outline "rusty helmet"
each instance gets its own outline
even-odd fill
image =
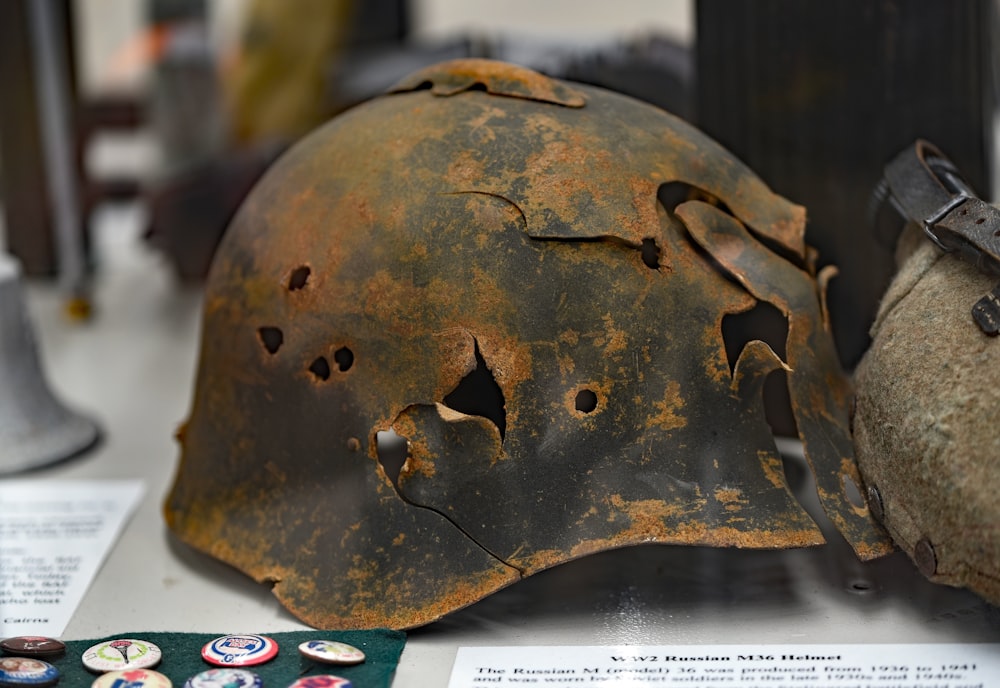
[[[297,144],[271,168],[245,202],[220,245],[207,283],[200,362],[192,411],[180,434],[183,455],[165,507],[166,521],[182,540],[266,582],[289,610],[311,625],[328,628],[413,627],[427,623],[542,569],[598,551],[642,543],[778,548],[822,543],[820,531],[790,492],[762,404],[761,387],[770,372],[784,369],[796,423],[828,514],[863,558],[887,552],[887,538],[847,489],[859,482],[847,426],[848,391],[826,325],[821,291],[830,271],[815,273],[804,239],[804,210],[770,191],[749,169],[696,129],[655,107],[596,88],[557,81],[516,65],[464,59],[431,67],[406,78],[388,93],[335,118]],[[727,353],[722,320],[768,302],[784,315],[788,331],[773,347],[754,339]],[[406,440],[406,460],[396,475],[379,446],[390,430]]]

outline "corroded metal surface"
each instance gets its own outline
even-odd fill
[[[820,288],[808,269],[803,210],[772,193],[756,176],[698,131],[656,108],[591,87],[563,84],[506,64],[464,60],[417,73],[388,94],[337,118],[292,149],[269,173],[244,205],[220,248],[207,289],[202,349],[194,405],[182,435],[183,458],[164,512],[180,538],[267,582],[290,611],[317,627],[420,626],[543,568],[600,550],[648,542],[770,548],[820,544],[821,533],[790,493],[762,410],[761,387],[768,372],[785,368],[800,429],[827,509],[858,551],[867,558],[889,549],[864,507],[849,502],[843,476],[857,479],[846,431],[846,391],[823,320]],[[785,362],[764,342],[751,341],[730,361],[722,334],[723,317],[749,310],[761,299],[777,306],[790,320]],[[377,447],[378,433],[391,429],[408,439],[409,455],[396,480]],[[487,412],[459,402],[458,391],[477,375],[499,391],[501,399]],[[657,194],[678,184],[717,206],[694,200],[665,206]]]

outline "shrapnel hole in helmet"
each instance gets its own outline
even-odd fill
[[[442,401],[445,405],[464,414],[483,417],[489,420],[497,427],[502,442],[506,432],[506,407],[503,392],[486,363],[476,342],[474,348],[476,367],[461,379],[458,384]]]
[[[309,277],[311,273],[311,269],[307,266],[300,266],[291,272],[288,282],[288,291],[295,291],[303,289],[306,285]]]
[[[398,483],[399,475],[408,455],[408,439],[396,433],[393,429],[376,432],[376,451],[378,460],[388,478],[396,488],[398,493],[399,488]]]
[[[653,238],[644,238],[642,241],[641,252],[643,263],[648,267],[655,270],[660,267],[660,260],[661,250]]]
[[[325,357],[320,356],[313,361],[309,367],[309,371],[318,379],[324,381],[329,379],[331,372],[329,363]]]
[[[258,329],[258,335],[264,347],[269,354],[276,354],[283,342],[283,334],[281,329],[276,327],[265,326]]]
[[[576,394],[575,406],[576,410],[585,413],[590,413],[597,409],[598,399],[596,393],[589,389],[582,389]]]
[[[337,364],[338,368],[340,372],[346,372],[353,366],[354,360],[354,355],[352,350],[345,346],[336,350],[333,355],[334,360]]]

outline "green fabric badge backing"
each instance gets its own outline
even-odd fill
[[[245,668],[259,675],[265,688],[285,688],[302,676],[332,674],[350,680],[354,688],[389,688],[406,640],[406,633],[390,630],[366,631],[301,631],[263,634],[277,642],[280,651],[274,659],[264,664]],[[158,632],[137,631],[86,640],[63,640],[67,647],[65,655],[53,658],[41,658],[57,667],[62,674],[58,688],[89,688],[98,675],[86,669],[81,660],[82,653],[97,643],[118,638],[143,640],[157,645],[162,652],[162,661],[154,669],[170,678],[176,688],[182,688],[188,678],[213,667],[201,658],[201,649],[210,641],[225,634]],[[349,666],[322,664],[301,656],[298,651],[298,644],[315,638],[343,642],[362,650],[367,657],[363,663]]]

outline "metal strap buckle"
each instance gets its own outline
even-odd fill
[[[899,154],[886,166],[884,179],[877,190],[884,201],[887,196],[893,207],[905,217],[920,224],[928,238],[942,251],[956,254],[986,274],[1000,276],[1000,211],[977,196],[954,164],[929,142],[919,140]],[[973,317],[985,334],[996,336],[1000,331],[1000,283],[977,303],[972,310]]]

